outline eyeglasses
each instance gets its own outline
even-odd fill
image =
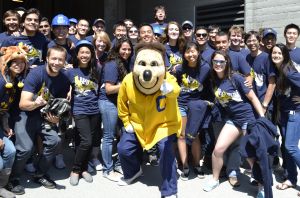
[[[195,36],[197,37],[201,37],[202,35],[203,38],[207,37],[208,34],[206,33],[196,33]]]
[[[226,60],[212,60],[213,64],[219,65],[223,65],[226,64]]]
[[[138,30],[129,30],[129,33],[138,33]]]
[[[154,33],[155,38],[156,37],[160,37],[161,35],[162,34]]]
[[[186,26],[185,26],[181,29],[186,30],[192,30],[192,27]]]

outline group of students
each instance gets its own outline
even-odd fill
[[[92,167],[98,170],[103,170],[103,177],[118,183],[123,174],[121,161],[112,157],[114,142],[118,140],[124,129],[118,117],[117,97],[120,85],[125,76],[133,70],[135,56],[134,47],[137,42],[162,42],[166,48],[165,64],[169,72],[176,77],[180,90],[178,105],[182,120],[182,129],[177,141],[178,158],[177,163],[180,170],[180,179],[188,180],[191,166],[199,178],[205,178],[203,159],[207,165],[211,161],[213,177],[203,187],[203,191],[210,191],[218,186],[222,167],[226,166],[226,174],[231,185],[235,187],[239,186],[239,171],[242,159],[246,159],[253,171],[252,177],[258,182],[258,197],[272,197],[271,182],[268,173],[254,171],[256,166],[269,165],[268,156],[273,155],[276,162],[279,149],[276,124],[282,137],[281,152],[286,180],[275,187],[282,190],[295,186],[297,181],[297,170],[300,166],[300,152],[298,146],[300,135],[300,49],[295,45],[300,33],[298,25],[290,24],[283,29],[287,44],[276,43],[277,35],[276,31],[270,28],[244,33],[241,27],[233,25],[226,34],[216,25],[195,27],[191,21],[184,21],[181,25],[175,21],[166,22],[166,9],[162,6],[157,6],[154,10],[156,23],[143,23],[138,27],[129,19],[116,23],[113,28],[113,41],[105,31],[105,20],[98,18],[92,24],[93,35],[87,36],[90,27],[89,20],[69,18],[61,14],[55,16],[51,22],[41,16],[40,12],[34,8],[23,10],[20,14],[15,10],[6,11],[2,19],[7,30],[0,34],[1,59],[0,94],[0,116],[1,120],[0,137],[0,196],[9,197],[26,193],[19,180],[28,161],[32,156],[35,149],[40,154],[34,166],[34,181],[48,188],[55,188],[56,184],[47,174],[53,160],[57,160],[58,167],[64,168],[61,139],[58,133],[63,122],[68,127],[74,126],[76,151],[69,184],[77,186],[80,178],[92,183],[93,179],[88,170]],[[44,109],[53,99],[58,99],[58,106],[63,107],[59,115]],[[155,146],[147,151],[151,165],[156,165],[160,155]],[[63,119],[62,113],[72,116],[74,123]],[[253,143],[254,133],[256,138],[264,142],[264,146]],[[266,134],[263,138],[261,133],[256,133],[265,128]],[[191,165],[188,154],[189,147],[192,155]],[[98,158],[101,151],[102,159]],[[177,195],[173,194],[164,197]]]

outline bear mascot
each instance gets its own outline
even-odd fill
[[[129,73],[123,80],[118,93],[118,114],[124,125],[125,131],[122,135],[118,144],[118,151],[124,175],[118,183],[121,186],[130,184],[137,178],[142,175],[142,171],[141,167],[143,150],[148,150],[156,144],[158,148],[160,157],[159,162],[159,166],[162,179],[162,184],[160,188],[162,197],[177,197],[177,177],[175,157],[173,145],[181,130],[181,117],[178,107],[177,98],[180,92],[180,88],[176,81],[175,77],[169,74],[166,70],[164,59],[165,55],[165,49],[163,45],[155,42],[156,43],[139,43],[135,49],[136,58],[134,63],[133,72]]]

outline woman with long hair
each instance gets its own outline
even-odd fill
[[[113,141],[117,134],[117,130],[121,128],[120,123],[118,118],[117,103],[117,98],[119,89],[122,81],[126,74],[129,73],[129,66],[131,55],[132,57],[133,49],[130,39],[126,38],[120,38],[111,50],[107,61],[104,66],[101,79],[101,86],[100,90],[99,101],[98,100],[103,126],[102,154],[103,162],[103,177],[115,182],[119,181],[120,177],[117,172],[122,173],[121,167],[117,162],[114,166],[112,155]]]
[[[297,167],[300,168],[300,150],[298,146],[300,137],[299,129],[300,127],[300,106],[299,102],[300,92],[300,75],[299,70],[297,70],[296,64],[292,61],[290,57],[289,50],[284,44],[279,43],[274,46],[271,50],[270,56],[272,61],[275,66],[277,74],[277,83],[276,89],[278,105],[277,110],[277,119],[280,130],[282,137],[282,144],[281,148],[283,161],[283,166],[286,170],[287,174],[287,178],[284,182],[277,185],[277,189],[284,190],[288,188],[296,186],[297,180]],[[300,196],[300,193],[297,194]]]
[[[248,124],[255,123],[256,119],[252,107],[252,105],[260,117],[264,117],[264,112],[260,102],[259,101],[253,90],[245,86],[244,81],[244,77],[237,73],[232,73],[231,68],[231,62],[227,53],[223,51],[215,51],[212,55],[211,59],[212,69],[212,82],[216,98],[221,107],[222,116],[225,121],[225,124],[221,130],[216,143],[212,156],[213,177],[205,185],[203,189],[206,191],[211,191],[219,185],[219,178],[221,169],[223,165],[223,158],[224,154],[230,145],[234,143],[242,134],[246,132]]]
[[[183,63],[176,68],[175,74],[177,81],[181,88],[181,91],[178,100],[179,108],[181,113],[182,119],[182,131],[180,136],[178,140],[178,148],[181,162],[183,166],[182,171],[180,178],[183,180],[187,180],[189,175],[189,168],[187,156],[186,135],[186,125],[189,121],[193,122],[193,117],[189,120],[187,118],[190,112],[188,107],[191,102],[197,101],[201,102],[205,95],[203,92],[204,85],[209,76],[210,68],[209,64],[205,61],[201,61],[200,49],[197,43],[193,42],[188,42],[183,49]],[[199,138],[198,134],[193,135],[192,148],[192,153],[194,160],[194,165],[193,163],[194,170],[198,177],[203,178],[204,174],[199,164],[201,152],[201,147]],[[197,119],[199,119],[201,115],[197,115]],[[197,132],[202,129],[197,128]],[[191,124],[196,124],[194,123],[188,123]]]
[[[170,21],[172,22],[169,22],[165,30],[165,34],[162,36],[161,40],[164,45],[165,45],[166,49],[166,54],[168,62],[166,63],[169,71],[174,70],[172,69],[181,64],[182,64],[182,51],[185,44],[185,40],[181,26],[176,22],[174,21]]]
[[[95,143],[95,140],[100,139],[100,117],[98,105],[98,94],[99,74],[98,72],[95,54],[94,47],[88,40],[81,40],[76,45],[75,51],[76,57],[74,61],[74,68],[67,71],[67,75],[71,83],[72,88],[71,103],[72,111],[75,123],[75,127],[78,134],[79,144],[76,150],[75,159],[70,177],[70,184],[74,186],[78,184],[80,175],[86,182],[92,183],[93,179],[92,176],[87,172],[88,162],[92,148]]]

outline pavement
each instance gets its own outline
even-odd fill
[[[149,165],[143,165],[143,175],[134,183],[128,186],[118,186],[116,182],[113,182],[103,177],[101,171],[95,172],[93,175],[94,183],[88,183],[81,179],[78,186],[71,186],[69,183],[69,176],[74,155],[73,150],[67,147],[64,151],[65,162],[67,163],[67,168],[60,170],[53,167],[48,174],[57,182],[57,189],[47,189],[36,184],[32,181],[32,177],[27,173],[23,177],[21,182],[24,184],[26,193],[23,195],[16,197],[25,198],[161,198],[160,192],[158,187],[161,183],[161,179],[158,167],[154,167]],[[201,197],[216,198],[240,198],[255,197],[257,192],[257,187],[253,186],[249,183],[249,177],[243,174],[240,176],[241,186],[233,189],[228,182],[224,179],[220,181],[220,186],[212,191],[210,192],[205,192],[201,189],[205,183],[212,175],[208,175],[203,179],[198,178],[191,172],[190,177],[188,181],[183,181],[178,178],[178,198],[197,198]],[[296,198],[300,187],[292,188],[283,191],[277,190],[275,186],[278,183],[274,174],[274,179],[273,192],[274,198]]]

